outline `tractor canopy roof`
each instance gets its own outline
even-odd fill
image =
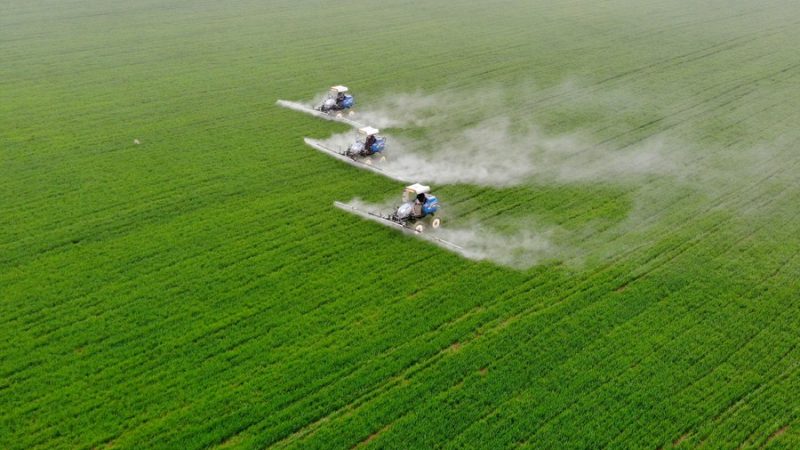
[[[381,130],[372,127],[366,126],[368,127],[363,127],[359,129],[358,128],[358,133],[364,135],[364,136],[377,135],[380,131]]]
[[[348,88],[345,86],[338,85],[336,86],[332,86],[330,90],[333,92],[338,93],[343,93],[348,92]]]
[[[430,187],[417,183],[410,185],[405,188],[406,192],[415,194],[416,195],[422,193],[429,193],[430,191]]]

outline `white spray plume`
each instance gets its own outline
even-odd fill
[[[461,183],[501,188],[529,184],[546,186],[576,183],[591,189],[591,184],[618,185],[632,202],[627,217],[610,224],[602,218],[570,231],[527,224],[532,217],[515,217],[526,222],[512,233],[502,232],[477,221],[470,225],[448,224],[436,235],[464,248],[463,256],[521,268],[551,260],[582,263],[615,257],[617,252],[647,245],[665,221],[686,217],[708,205],[717,205],[731,190],[742,190],[736,198],[753,200],[724,202],[724,208],[735,208],[742,219],[762,216],[773,202],[755,201],[766,189],[779,189],[794,179],[791,164],[796,141],[782,142],[742,142],[715,144],[702,140],[705,132],[675,117],[675,106],[657,104],[629,93],[582,87],[572,81],[538,93],[523,89],[484,89],[475,94],[405,94],[389,96],[380,109],[361,109],[359,119],[376,127],[416,127],[414,137],[393,135],[392,130],[383,130],[388,137],[384,170],[403,177],[435,185]],[[570,128],[561,125],[558,132],[543,126],[535,115],[552,110],[564,117],[595,115],[601,120]],[[354,140],[353,132],[330,138],[328,146],[346,146]],[[515,96],[513,108],[505,105],[517,90],[531,95]],[[600,142],[597,136],[600,132],[613,138]],[[641,130],[642,124],[655,124],[651,130]]]
[[[528,228],[509,234],[502,234],[478,222],[474,222],[467,226],[459,226],[451,227],[445,224],[441,229],[427,231],[420,237],[472,260],[487,260],[516,269],[525,269],[541,262],[564,254],[564,250],[556,248],[551,240],[552,230],[538,232]],[[379,204],[369,203],[356,198],[346,203],[348,207],[356,209],[361,217],[385,224],[378,216],[388,216],[397,205],[396,201],[388,200]]]
[[[387,144],[387,159],[382,166],[388,171],[408,179],[437,184],[464,183],[487,186],[506,187],[533,181],[541,182],[618,181],[622,178],[673,172],[677,165],[676,156],[667,153],[667,147],[662,140],[655,139],[630,148],[614,151],[591,145],[576,135],[545,137],[539,130],[532,128],[523,133],[513,131],[511,120],[507,118],[492,118],[460,132],[451,133],[445,132],[428,140],[413,140],[389,136]],[[345,148],[356,139],[352,132],[335,135],[323,142],[331,148]]]
[[[384,97],[377,105],[366,106],[358,109],[359,120],[372,126],[380,128],[424,127],[441,120],[440,113],[454,102],[446,94],[425,94],[418,92],[416,93],[402,93]]]
[[[451,228],[445,227],[435,231],[435,236],[457,245],[462,249],[455,250],[468,258],[476,260],[489,260],[499,264],[519,269],[525,269],[549,259],[552,259],[562,253],[550,239],[550,232],[539,232],[529,229],[510,234],[502,234],[478,223],[466,228]]]

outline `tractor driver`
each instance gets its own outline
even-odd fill
[[[376,139],[375,135],[370,135],[366,138],[364,146],[364,150],[367,155],[373,155],[372,146],[376,141]]]
[[[345,94],[342,92],[338,92],[335,101],[337,106],[341,107],[343,102],[345,98]]]
[[[423,217],[423,213],[422,209],[427,199],[426,195],[423,193],[419,193],[416,197],[412,211],[415,217]]]

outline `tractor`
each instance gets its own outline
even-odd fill
[[[355,102],[354,97],[350,94],[348,94],[348,88],[344,86],[339,85],[331,87],[324,101],[320,105],[315,108],[318,111],[329,114],[334,114],[340,117],[344,111],[348,111],[349,115],[353,114],[352,108]]]

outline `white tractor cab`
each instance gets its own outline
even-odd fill
[[[429,224],[433,229],[439,228],[441,224],[441,219],[435,215],[439,210],[440,206],[437,198],[430,193],[430,187],[417,183],[405,187],[402,198],[403,203],[396,210],[390,219],[406,227],[411,228],[418,233],[422,233],[425,229],[425,223]]]
[[[317,110],[328,113],[337,113],[337,115],[344,111],[352,108],[354,104],[354,98],[352,95],[348,94],[349,90],[346,86],[339,85],[331,87],[326,98],[321,105],[317,106]],[[349,111],[349,115],[353,115],[353,111]]]
[[[371,158],[380,156],[380,161],[384,161],[385,157],[382,153],[385,147],[386,138],[379,135],[380,130],[372,127],[362,127],[357,130],[356,139],[354,143],[347,149],[346,155],[352,158],[360,157],[365,159],[364,163],[371,164]]]

